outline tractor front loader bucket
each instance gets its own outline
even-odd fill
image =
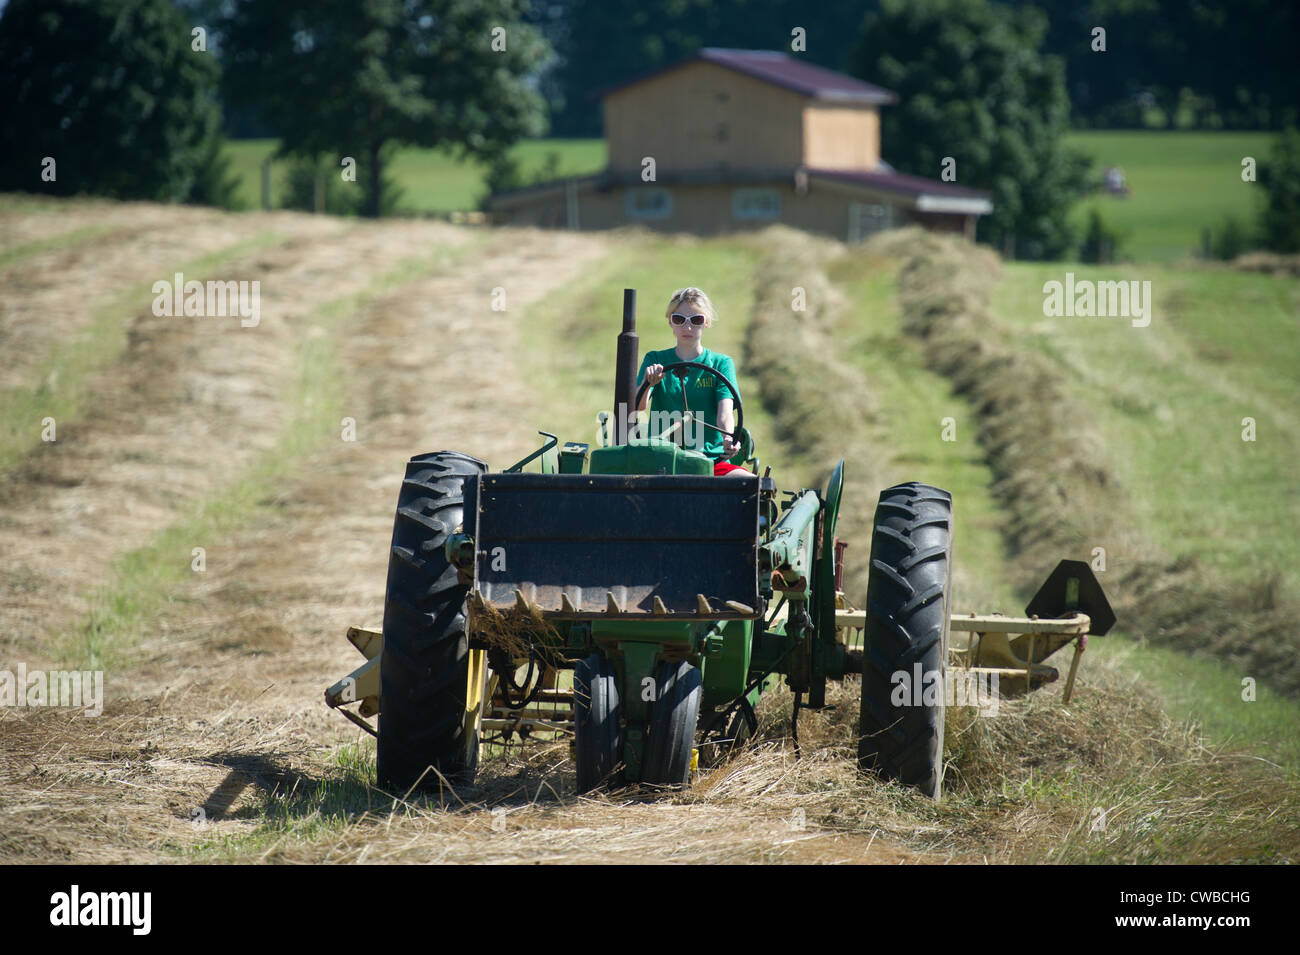
[[[695,619],[754,619],[760,612],[756,556],[759,533],[759,479],[721,478],[709,476],[498,473],[467,482],[465,531],[475,540],[471,613],[477,601],[504,614],[519,611],[562,620],[656,619],[684,621]]]

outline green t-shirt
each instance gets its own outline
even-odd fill
[[[657,436],[673,425],[680,417],[683,410],[683,384],[685,388],[686,406],[710,425],[717,426],[718,401],[725,398],[735,400],[730,390],[718,380],[718,375],[724,376],[740,393],[732,357],[706,349],[693,361],[716,369],[717,375],[697,368],[687,369],[684,380],[671,371],[651,390],[649,409],[651,413],[649,433]],[[716,460],[725,456],[721,433],[710,427],[695,425],[693,429],[679,428],[671,437],[675,440],[683,434],[683,446],[699,451]],[[646,368],[653,364],[669,365],[683,361],[673,347],[665,350],[647,352],[637,375],[638,388],[644,379]]]

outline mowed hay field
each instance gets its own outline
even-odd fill
[[[462,228],[431,222],[360,222],[282,213],[238,215],[152,205],[0,200],[0,425],[0,669],[102,669],[106,704],[97,718],[60,708],[0,708],[0,859],[8,861],[817,862],[1295,861],[1300,855],[1296,765],[1265,726],[1207,736],[1160,682],[1170,671],[1151,650],[1209,667],[1189,679],[1238,683],[1240,664],[1209,639],[1196,659],[1121,620],[1123,634],[1091,641],[1074,701],[1064,707],[1059,684],[1002,705],[996,719],[949,711],[947,798],[940,804],[857,774],[852,754],[857,684],[834,688],[830,709],[800,715],[801,759],[789,744],[789,694],[778,693],[762,707],[759,744],[675,794],[616,793],[579,799],[564,742],[488,754],[476,786],[417,800],[377,790],[370,739],[323,706],[322,689],[360,662],[343,632],[380,621],[393,506],[407,457],[453,447],[503,468],[535,448],[538,428],[592,442],[597,412],[608,404],[622,287],[640,289],[642,347],[665,347],[671,339],[657,311],[671,289],[693,283],[710,290],[723,318],[706,343],[737,357],[748,422],[781,487],[816,486],[843,455],[849,482],[841,534],[850,541],[848,588],[861,590],[876,492],[888,483],[916,477],[952,489],[957,507],[957,610],[1019,610],[1058,545],[1077,557],[1103,510],[1130,516],[1157,565],[1185,551],[1110,456],[1095,462],[1125,493],[1077,497],[1071,482],[1041,477],[1075,507],[1073,519],[1030,541],[1015,492],[1032,486],[1037,453],[998,413],[1030,406],[1017,389],[1054,360],[1008,313],[984,335],[998,351],[967,350],[969,359],[1031,363],[995,397],[973,386],[960,356],[938,346],[980,327],[962,316],[1023,292],[980,251],[905,235],[857,249],[780,230],[716,240]],[[152,283],[183,276],[260,281],[260,320],[154,316]],[[1113,422],[1085,411],[1039,427],[1053,441],[1073,442],[1073,421],[1107,448]],[[1296,702],[1261,676],[1259,703],[1295,726]],[[1095,394],[1062,375],[1061,391],[1036,400],[1072,411]],[[1258,521],[1248,528],[1260,553],[1277,553],[1285,529]],[[929,290],[947,302],[943,335],[919,320]],[[1216,584],[1232,595],[1241,580],[1206,558]],[[1260,385],[1254,394],[1266,415],[1288,396]],[[1191,348],[1186,355],[1236,382],[1236,372]],[[985,274],[956,297],[941,278]],[[1122,577],[1102,576],[1123,614]],[[807,290],[807,311],[790,311],[794,286]],[[957,441],[942,440],[945,417],[956,420]],[[1266,360],[1248,349],[1231,361]]]

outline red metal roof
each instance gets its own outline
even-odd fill
[[[896,102],[897,96],[890,91],[839,72],[827,69],[778,51],[748,50],[705,47],[699,50],[692,56],[671,65],[644,73],[632,79],[594,91],[592,97],[605,95],[694,62],[709,62],[813,98],[866,103],[887,104]]]
[[[970,188],[947,182],[890,171],[867,171],[806,168],[808,176],[824,177],[885,190],[916,195],[950,196],[956,198],[990,198],[990,192]]]

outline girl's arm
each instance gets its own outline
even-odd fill
[[[733,400],[729,397],[719,400],[717,408],[717,420],[719,428],[731,433],[734,429]],[[729,457],[735,454],[739,449],[739,442],[729,434],[723,436],[724,453]]]

